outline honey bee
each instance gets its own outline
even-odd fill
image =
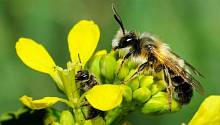
[[[154,73],[158,72],[163,71],[165,81],[167,82],[168,102],[171,111],[171,104],[174,92],[177,94],[178,99],[177,99],[180,103],[185,104],[189,103],[193,94],[193,88],[195,88],[200,94],[204,94],[204,90],[200,83],[192,76],[191,72],[199,76],[204,76],[190,64],[173,52],[168,45],[162,42],[156,37],[149,33],[144,33],[140,34],[132,31],[126,31],[124,27],[121,19],[113,4],[112,8],[114,13],[114,17],[117,22],[120,26],[120,28],[112,42],[112,47],[114,51],[119,49],[124,50],[127,52],[123,58],[121,65],[123,65],[124,61],[129,58],[134,61],[138,61],[141,65],[138,67],[137,71],[133,76],[145,70],[150,71],[150,73]]]

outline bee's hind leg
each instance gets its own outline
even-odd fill
[[[167,90],[168,94],[168,100],[169,110],[171,113],[172,109],[172,100],[173,96],[172,98],[173,94],[173,91],[174,87],[173,87],[170,75],[167,68],[165,67],[164,71],[165,81],[168,82]]]

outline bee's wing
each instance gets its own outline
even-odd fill
[[[204,74],[203,76],[198,70],[185,60],[184,59],[182,59],[182,58],[172,51],[170,51],[172,54],[178,58],[179,58],[183,60],[184,60],[185,67],[186,65],[187,67],[187,68],[191,70],[194,74],[200,76],[204,78]]]
[[[169,54],[165,56],[165,55],[160,53],[158,50],[154,49],[153,52],[153,53],[159,61],[161,61],[164,65],[170,69],[176,74],[180,75],[186,82],[190,84],[202,95],[204,94],[204,90],[201,84],[200,83],[200,82],[193,78],[193,76],[182,67],[175,61],[174,60],[174,59],[169,56]],[[171,52],[170,54],[172,54]]]

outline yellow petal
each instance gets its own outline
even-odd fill
[[[87,92],[86,97],[86,98],[88,101],[94,108],[104,111],[110,110],[120,105],[122,101],[122,97],[123,91],[122,87],[120,85],[116,85],[107,84],[103,85],[98,85],[93,87],[92,89]]]
[[[39,44],[32,40],[27,38],[21,38],[17,41],[16,46],[16,50],[17,54],[19,57],[23,62],[25,64],[29,67],[33,69],[41,72],[46,73],[53,75],[54,74],[54,70],[55,64],[53,60],[49,54],[48,53],[46,49],[40,44]]]
[[[79,22],[71,29],[70,33],[69,31],[68,39],[69,49],[72,61],[75,63],[79,62],[78,55],[79,53],[82,64],[83,67],[92,55],[98,43],[100,35],[99,27],[92,21],[83,20]]]
[[[22,96],[20,99],[21,102],[26,106],[32,109],[41,109],[49,107],[53,105],[59,101],[62,101],[62,99],[57,97],[45,97],[41,99],[37,100],[34,100],[30,97],[26,96]]]
[[[107,50],[100,50],[98,51],[93,55],[98,56],[106,55],[107,54]]]
[[[189,124],[190,125],[220,125],[220,96],[210,96],[206,98],[203,102],[198,110],[191,120]]]

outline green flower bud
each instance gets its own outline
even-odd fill
[[[132,80],[131,79],[131,78],[134,74],[136,71],[137,70],[133,69],[131,70],[130,70],[129,74],[125,77],[124,81]]]
[[[102,75],[109,81],[113,81],[115,73],[116,61],[116,60],[113,53],[109,53],[109,54],[103,56],[100,60],[99,67],[100,65],[101,75]]]
[[[157,95],[152,96],[152,98],[144,104],[144,105],[141,110],[143,112],[141,113],[148,114],[159,114],[169,112],[168,96],[167,93],[163,92],[160,92],[156,94]],[[174,112],[180,110],[181,106],[178,102],[173,99],[172,102],[171,111]]]
[[[125,84],[131,88],[132,90],[133,91],[139,88],[139,81],[138,77],[137,77],[133,79],[125,83]]]
[[[120,116],[122,115],[122,112],[123,113],[127,113],[122,111],[124,110],[120,107],[117,107],[107,112],[105,118],[104,118],[106,122],[106,125],[109,125],[111,123]],[[127,115],[125,114],[123,114],[123,115]]]
[[[140,81],[140,87],[148,87],[148,88],[152,85],[154,81],[153,80],[153,76],[143,76]]]
[[[85,120],[84,125],[93,125],[92,122],[92,120]]]
[[[129,69],[127,64],[125,62],[122,66],[121,63],[122,65],[122,59],[119,59],[117,62],[116,67],[115,74],[119,80],[123,80],[127,75],[129,73]]]
[[[121,85],[123,86],[123,96],[125,101],[128,102],[132,101],[132,89],[129,87],[125,85]]]
[[[90,61],[89,62],[89,72],[94,74],[96,77],[100,77],[100,65],[99,67],[100,59],[106,54],[100,54],[102,55],[98,54],[100,55],[94,55]]]
[[[57,122],[53,122],[53,123],[49,125],[61,125],[61,124]]]
[[[125,85],[129,86],[132,90],[133,91],[139,88],[139,77],[136,77],[131,79],[132,75],[137,71],[135,69],[131,69],[133,70],[130,70],[129,74],[125,77],[124,81],[126,81],[125,84]]]
[[[144,103],[142,102],[146,102],[151,96],[151,91],[146,87],[142,87],[138,89],[133,92],[133,98],[139,102]]]
[[[70,111],[66,110],[62,111],[60,118],[60,124],[63,125],[74,125],[75,122],[73,117]]]
[[[84,125],[106,125],[105,122],[102,117],[98,116],[99,117],[96,117],[90,120],[85,120]]]
[[[167,85],[167,83],[163,80],[158,80],[160,81],[156,81],[153,85],[152,83],[151,89],[152,95],[153,95],[165,89],[166,89]]]

